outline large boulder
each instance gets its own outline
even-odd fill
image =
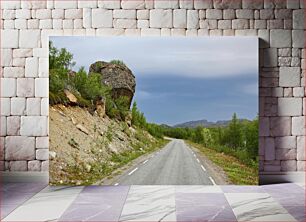
[[[97,61],[90,66],[89,70],[89,74],[92,73],[97,73],[101,74],[102,78],[102,84],[109,85],[112,89],[112,95],[113,99],[116,99],[124,96],[128,98],[128,104],[130,108],[130,106],[135,92],[136,82],[135,77],[130,69],[126,66],[122,64],[114,64],[102,61]]]

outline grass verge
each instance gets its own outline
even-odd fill
[[[64,170],[67,171],[68,181],[82,181],[82,183],[77,185],[90,185],[95,183],[106,178],[111,178],[116,175],[112,175],[114,171],[126,165],[137,158],[145,154],[148,154],[160,149],[166,145],[170,141],[163,139],[155,139],[154,142],[151,141],[146,138],[144,133],[137,132],[138,142],[132,145],[133,149],[117,154],[113,154],[105,160],[88,163],[91,167],[89,171],[86,167],[81,164],[76,164],[68,167]],[[61,183],[62,186],[64,183]]]
[[[235,157],[216,151],[217,150],[207,148],[202,145],[188,141],[186,141],[187,143],[196,148],[210,160],[215,164],[223,169],[224,171],[227,175],[231,183],[239,185],[258,185],[258,167],[251,167],[244,164]]]

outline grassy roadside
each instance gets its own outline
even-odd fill
[[[188,144],[196,148],[210,160],[215,164],[223,169],[224,171],[227,175],[231,183],[239,185],[257,185],[258,183],[258,169],[256,168],[251,167],[247,166],[240,161],[236,158],[235,157],[218,152],[215,150],[207,148],[202,145],[188,141],[186,141]]]
[[[137,136],[138,142],[132,145],[133,149],[123,152],[117,154],[113,154],[106,159],[102,161],[96,161],[90,163],[91,169],[87,171],[84,167],[75,165],[70,167],[66,168],[66,172],[68,172],[69,181],[74,180],[84,181],[82,183],[77,185],[90,185],[102,180],[105,178],[111,179],[114,175],[112,174],[118,169],[128,164],[132,161],[143,155],[148,154],[160,149],[166,145],[170,141],[165,139],[155,139],[153,142],[146,138],[145,132],[138,131]]]

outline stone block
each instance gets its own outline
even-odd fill
[[[46,161],[42,161],[41,164],[41,171],[49,171],[49,161],[48,160]]]
[[[17,67],[21,67],[23,70],[23,68],[25,65],[25,58],[14,58],[13,61],[13,66]]]
[[[294,88],[293,89],[293,96],[296,97],[301,97],[301,98],[305,96],[305,91],[304,87],[296,87]]]
[[[41,171],[41,161],[37,160],[32,160],[34,161],[29,161],[28,164],[28,171]]]
[[[44,116],[48,116],[49,114],[49,99],[47,98],[42,98],[41,103],[41,115]]]
[[[232,28],[235,29],[248,29],[249,27],[249,21],[245,19],[236,19],[232,20]]]
[[[145,7],[145,1],[143,0],[121,0],[121,5],[122,9],[144,9]],[[176,5],[177,3],[178,5],[177,0],[173,0],[175,1],[171,1],[175,4],[176,1]],[[157,2],[163,2],[162,0],[160,1]],[[167,5],[166,3],[163,4]]]
[[[78,4],[78,1],[71,1],[61,0],[58,0],[54,1],[54,8],[57,9],[68,9],[77,8]]]
[[[31,49],[14,49],[13,52],[13,57],[16,58],[22,58],[29,57],[33,56],[33,50]]]
[[[254,19],[254,10],[248,9],[239,9],[237,10],[236,11],[236,17],[239,19]]]
[[[19,34],[18,30],[6,29],[5,30],[1,30],[1,48],[18,48],[19,46],[18,40]]]
[[[55,19],[64,19],[64,10],[62,9],[53,9],[51,13],[52,13],[52,18]]]
[[[25,19],[16,19],[15,22],[15,29],[26,29],[27,27],[27,20]]]
[[[187,10],[185,9],[176,9],[174,10],[173,11],[173,27],[176,28],[187,28]]]
[[[149,10],[137,10],[137,19],[141,20],[145,20],[149,19]]]
[[[172,28],[172,10],[154,9],[155,10],[150,10],[150,27],[153,28]]]
[[[80,0],[79,2],[78,0],[78,8],[97,8],[98,5],[96,0],[88,0],[84,1]]]
[[[279,78],[279,86],[286,87],[295,87],[300,86],[300,82],[301,70],[299,67],[280,67]]]
[[[300,161],[304,161],[306,160],[305,149],[305,138],[306,140],[305,136],[298,136],[297,139],[297,160]]]
[[[240,9],[241,7],[241,0],[215,0],[213,1],[214,3],[214,8],[219,9]]]
[[[235,10],[231,9],[227,9],[223,10],[223,19],[235,19]]]
[[[291,134],[291,117],[271,117],[270,120],[271,132],[270,130],[271,136],[290,136]]]
[[[113,10],[113,18],[128,19],[136,19],[136,10],[126,10],[120,9],[117,9]]]
[[[204,30],[206,29],[208,34],[208,30],[207,29],[217,29],[217,20],[210,20],[206,19],[208,20],[200,20],[200,28],[203,30],[198,30],[203,34],[207,32],[205,31]]]
[[[45,116],[22,116],[21,119],[21,123],[20,134],[23,136],[47,136],[48,132],[48,118]]]
[[[270,39],[269,30],[259,29],[261,30],[258,30],[259,43],[259,47],[262,48],[267,48],[269,47],[269,43]]]
[[[196,0],[198,1],[194,1],[194,8],[197,9],[208,9],[213,8],[213,1],[211,0]]]
[[[297,117],[292,117],[292,135],[296,136],[300,136],[305,135],[305,118],[304,116],[301,116]]]
[[[116,28],[100,28],[102,29],[97,29],[96,34],[98,36],[119,36],[124,35],[124,29],[118,28],[114,29]]]
[[[218,23],[218,29],[227,30],[227,29],[231,29],[232,25],[231,20],[219,20]]]
[[[187,10],[187,28],[190,29],[198,29],[199,27],[199,15],[197,10]]]
[[[93,27],[92,26],[92,10],[90,9],[84,8],[83,11],[83,27],[88,29],[89,28]]]
[[[4,67],[3,74],[3,75],[6,79],[7,77],[9,78],[18,77],[16,78],[20,77],[24,77],[25,73],[25,71],[23,67]]]
[[[35,18],[40,19],[48,19],[52,18],[52,13],[51,9],[39,9],[35,10]]]
[[[14,12],[16,12],[15,15],[17,19],[30,19],[31,17],[31,11],[28,9],[18,9]]]
[[[297,155],[296,149],[276,149],[276,160],[295,160]]]
[[[36,152],[36,159],[39,160],[48,160],[49,158],[49,150],[47,149],[37,149]]]
[[[262,0],[242,0],[242,8],[245,9],[260,9],[264,8],[264,1]]]
[[[304,171],[305,173],[306,169],[306,161],[297,161],[297,171]]]
[[[36,78],[35,81],[35,97],[48,97],[49,91],[49,79],[47,78]]]
[[[12,97],[16,96],[16,79],[12,78],[1,78],[1,82],[0,80],[1,86],[1,97]]]
[[[19,1],[2,1],[0,2],[1,4],[1,9],[20,9],[21,7],[21,2]]]
[[[162,28],[161,31],[161,36],[164,36],[162,37],[167,36],[167,37],[171,36],[171,29],[167,28]]]
[[[287,3],[287,8],[290,9],[299,9],[300,4],[300,0],[288,0]]]
[[[275,29],[270,31],[270,43],[271,47],[282,48],[291,47],[291,32],[292,31],[288,30]]]
[[[262,29],[263,30],[267,28],[267,24],[266,20],[255,20],[254,24],[254,28],[257,29]],[[267,31],[269,30],[264,30]]]
[[[292,57],[291,62],[291,67],[300,67],[301,66],[301,62],[300,58],[296,57]]]
[[[21,8],[26,9],[37,9],[46,8],[47,6],[47,2],[45,1],[27,0],[29,1],[21,1]]]
[[[35,158],[35,140],[33,137],[17,136],[7,136],[5,139],[6,148],[5,157],[6,160],[34,160]]]
[[[265,160],[274,160],[275,158],[275,147],[274,138],[265,138]]]
[[[149,28],[149,20],[137,20],[137,28],[142,28],[140,29],[145,28]]]
[[[69,30],[69,29],[72,30],[73,28],[73,20],[71,19],[66,19],[64,20],[63,21],[63,29],[66,30],[64,29]]]
[[[206,12],[206,18],[209,19],[222,19],[223,14],[222,11],[223,10],[215,9],[207,9]]]
[[[187,0],[179,0],[179,7],[182,9],[193,9],[193,1]]]
[[[120,1],[116,0],[98,0],[98,6],[99,8],[110,9],[118,9],[122,6],[120,6]]]
[[[18,78],[17,81],[17,96],[20,97],[33,97],[34,95],[34,79],[32,78]],[[15,84],[15,91],[16,89],[16,82]],[[16,91],[15,94],[16,96]]]
[[[136,28],[136,19],[114,19],[113,24],[114,24],[114,28]]]
[[[26,114],[29,116],[36,116],[40,115],[41,101],[41,99],[39,98],[28,98],[26,102]]]
[[[270,136],[270,127],[269,118],[264,117],[260,117],[259,122],[259,136]]]
[[[290,67],[292,59],[291,57],[279,57],[278,60],[278,66],[283,67]]]
[[[82,9],[66,9],[65,12],[65,19],[81,19],[83,15]]]
[[[39,58],[38,71],[38,76],[41,77],[45,77],[47,78],[49,74],[49,59],[47,58]]]
[[[34,30],[20,30],[20,34],[19,45],[21,48],[36,48],[40,47],[40,30],[36,30],[32,29]]]
[[[2,19],[7,20],[15,19],[16,17],[16,10],[4,9],[3,8],[2,15]]]
[[[0,146],[1,144],[0,149],[0,157],[2,157],[3,153],[4,146],[4,142],[3,144],[2,141],[3,136],[7,136],[7,117],[2,115],[0,117],[0,135],[1,140],[0,142],[1,142]],[[1,107],[0,107],[1,109],[3,108]],[[2,160],[4,159],[0,158]]]
[[[290,57],[291,55],[291,48],[281,48],[283,49],[278,49],[278,55],[284,57]]]
[[[34,57],[30,58],[26,58],[25,71],[25,77],[38,77],[38,58]]]
[[[49,137],[36,137],[36,148],[39,149],[48,149],[49,147]]]
[[[7,117],[7,135],[10,136],[16,136],[20,134],[20,117],[18,116],[11,116]],[[3,124],[3,122],[0,123]]]
[[[276,137],[275,140],[275,145],[277,149],[295,149],[297,148],[296,137],[297,136],[285,136],[283,137]]]
[[[292,171],[296,171],[297,169],[297,161],[295,160],[283,160],[285,161],[281,161],[281,171],[286,171],[284,172]]]
[[[8,98],[0,98],[0,103],[1,107],[0,105],[1,116],[10,116],[10,105],[11,107],[10,101],[12,101]]]
[[[177,0],[157,0],[159,1],[154,1],[154,7],[157,9],[175,9],[179,8],[179,1]],[[125,0],[128,1],[130,0]]]
[[[113,25],[113,19],[112,12],[111,10],[101,9],[93,9],[92,12],[92,27],[95,28],[105,28],[112,27]]]
[[[24,98],[15,97],[11,99],[11,115],[25,115],[25,111],[26,103],[25,98]]]
[[[302,9],[298,10],[294,10],[293,13],[293,29],[297,29],[304,30],[305,28],[305,19],[304,10]]]
[[[27,161],[10,161],[9,164],[9,170],[12,171],[27,171]]]
[[[279,98],[278,101],[278,112],[279,116],[298,116],[302,115],[302,98]]]
[[[292,46],[295,48],[304,48],[305,44],[305,34],[304,30],[293,30],[292,33]]]
[[[278,19],[291,19],[292,17],[292,10],[288,9],[276,9],[275,12],[275,18]]]
[[[264,49],[264,66],[267,67],[277,67],[277,49],[275,48],[267,48],[269,49]]]

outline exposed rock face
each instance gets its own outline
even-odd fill
[[[135,92],[136,82],[135,77],[130,69],[124,65],[114,64],[101,61],[97,61],[90,66],[89,70],[89,74],[92,73],[97,73],[101,74],[102,78],[102,84],[106,84],[112,88],[112,97],[115,99],[124,96],[128,98],[129,105],[130,107]]]

